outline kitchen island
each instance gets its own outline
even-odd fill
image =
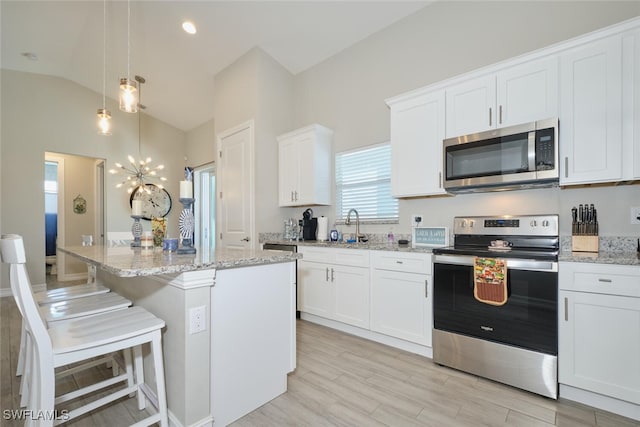
[[[165,320],[167,326],[163,332],[163,349],[170,424],[178,426],[226,425],[286,391],[288,374],[296,368],[295,325],[295,261],[299,254],[276,251],[243,250],[205,251],[199,249],[195,255],[180,255],[159,250],[124,247],[88,246],[58,249],[96,267],[98,281]],[[155,384],[146,389],[155,391]]]

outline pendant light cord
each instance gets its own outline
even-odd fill
[[[103,3],[103,108],[106,113],[106,0],[104,0]]]
[[[142,109],[140,106],[138,109],[138,130],[139,154],[138,152],[139,159],[143,159],[141,157],[141,113]],[[143,83],[139,82],[138,93],[138,101],[140,105],[141,103],[141,90],[142,84]]]
[[[127,35],[127,79],[130,80],[130,45],[131,47],[130,40],[130,0],[127,0],[127,5],[128,13],[127,20],[128,24]]]

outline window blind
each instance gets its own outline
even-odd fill
[[[335,164],[336,176],[336,219],[344,222],[350,209],[355,208],[358,212],[361,221],[398,222],[398,200],[391,196],[391,150],[389,142],[355,150],[336,154]]]

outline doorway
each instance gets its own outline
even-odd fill
[[[195,204],[195,244],[199,245],[203,251],[207,251],[212,254],[215,249],[216,237],[216,182],[215,167],[214,163],[210,163],[194,168],[194,185],[195,199],[199,202]]]
[[[254,153],[254,122],[252,120],[222,132],[217,137],[218,156],[219,160],[217,172],[218,176],[218,247],[226,249],[247,249],[254,248],[255,240],[255,217],[254,172],[255,168]]]
[[[95,244],[102,244],[105,226],[104,201],[104,160],[100,159],[59,153],[45,152],[45,186],[44,190],[45,204],[46,262],[50,266],[47,270],[51,275],[56,274],[55,281],[60,282],[82,280],[87,280],[87,265],[56,250],[57,246],[82,246],[82,235],[91,235]]]

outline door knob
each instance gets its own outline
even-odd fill
[[[250,241],[249,237],[244,237],[246,238],[241,239],[241,241],[249,242]]]

